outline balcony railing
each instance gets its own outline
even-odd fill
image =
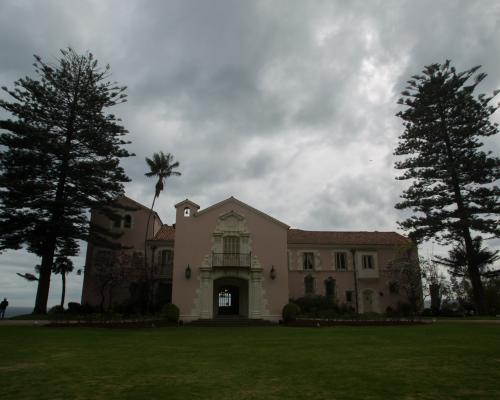
[[[250,268],[251,264],[251,253],[212,253],[212,267],[231,267]]]

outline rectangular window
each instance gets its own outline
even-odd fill
[[[337,252],[336,255],[336,269],[339,270],[347,270],[347,254],[344,252]]]
[[[123,223],[125,228],[131,228],[132,226],[132,219],[131,215],[128,214],[124,216]]]
[[[171,271],[173,266],[173,251],[169,249],[165,250],[160,251],[159,257],[159,261],[161,274],[170,274]]]
[[[241,261],[240,252],[240,238],[237,236],[225,236],[223,239],[223,266],[239,266]]]
[[[345,292],[346,302],[350,303],[351,302],[353,301],[353,291],[349,290]]]
[[[326,297],[333,299],[335,296],[335,286],[336,280],[330,277],[326,280],[325,281],[325,293]]]
[[[314,278],[311,276],[306,276],[304,279],[305,293],[306,295],[313,294],[314,294],[314,290],[315,282]]]
[[[314,253],[310,252],[304,252],[303,255],[303,269],[306,270],[313,270],[314,268]]]
[[[373,255],[363,255],[362,258],[362,268],[365,269],[374,269],[374,259]]]
[[[240,252],[240,238],[237,236],[225,236],[223,240],[223,248],[224,246],[223,252],[225,253],[232,254],[236,254]]]

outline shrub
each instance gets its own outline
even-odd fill
[[[161,314],[162,318],[163,318],[170,322],[178,322],[179,318],[179,309],[176,305],[172,304],[165,304],[167,305],[163,306]]]
[[[296,320],[297,316],[300,312],[300,308],[297,304],[293,303],[287,303],[283,308],[282,314],[283,320],[285,323],[292,322]]]
[[[86,315],[96,313],[98,311],[96,307],[94,307],[87,303],[86,303],[82,305],[81,306],[80,310],[82,314]]]
[[[412,306],[408,303],[398,303],[398,313],[405,317],[407,317],[411,316],[413,310]]]
[[[54,306],[48,310],[48,314],[52,315],[63,314],[65,310],[63,309],[65,308],[59,305],[55,305],[57,306]]]
[[[82,310],[82,305],[81,307],[80,303],[74,302],[69,302],[68,305],[68,311],[71,313],[76,314],[80,314]]]
[[[292,300],[292,302],[299,306],[301,312],[305,314],[314,313],[320,311],[338,311],[338,307],[332,297],[323,296],[319,295],[310,295],[306,296]]]
[[[421,315],[427,317],[435,316],[436,315],[432,309],[430,308],[426,308],[422,311]]]

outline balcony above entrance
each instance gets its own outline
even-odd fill
[[[251,268],[251,253],[212,253],[212,268]]]

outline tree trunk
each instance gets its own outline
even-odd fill
[[[487,309],[486,304],[483,285],[481,279],[480,271],[479,270],[476,259],[474,256],[475,253],[472,240],[469,229],[464,229],[464,236],[466,248],[467,262],[467,267],[469,278],[471,282],[473,293],[474,303],[476,307],[478,313],[482,315],[486,314]]]
[[[56,192],[51,212],[50,224],[47,234],[47,240],[44,244],[44,252],[42,259],[34,312],[44,314],[47,312],[47,304],[50,286],[50,280],[54,256],[56,248],[58,235],[57,231],[61,218],[64,214],[64,201],[67,175],[70,157],[71,143],[74,131],[74,127],[76,116],[76,110],[80,80],[81,69],[79,69],[75,85],[73,99],[69,111],[69,116],[66,125],[66,136],[64,152],[62,158],[59,173]]]
[[[484,291],[478,266],[474,254],[474,249],[470,229],[470,219],[468,213],[464,204],[458,174],[456,168],[455,159],[451,145],[450,139],[445,121],[444,111],[440,109],[441,124],[443,132],[448,162],[447,165],[451,176],[452,186],[457,207],[459,219],[462,226],[462,237],[465,243],[467,263],[468,273],[473,290],[473,300],[476,307],[476,311],[480,314],[486,314],[486,308]]]
[[[441,307],[441,288],[440,284],[437,283],[433,283],[429,285],[430,296],[431,298],[431,309],[434,315],[438,315]]]
[[[147,242],[148,238],[149,228],[151,217],[153,213],[154,206],[157,196],[155,191],[154,199],[152,203],[148,217],[146,228],[144,246],[144,270],[145,276],[146,298],[147,302],[146,307],[148,312],[150,311],[151,299],[151,281],[150,272],[148,267],[147,248]]]
[[[50,281],[52,269],[53,260],[55,251],[55,239],[48,244],[45,253],[42,258],[36,296],[35,307],[33,313],[36,314],[45,314],[47,311],[47,304],[50,286]]]
[[[61,275],[62,275],[62,286],[61,303],[61,307],[64,307],[65,298],[66,284],[66,275],[64,271],[63,271]]]

